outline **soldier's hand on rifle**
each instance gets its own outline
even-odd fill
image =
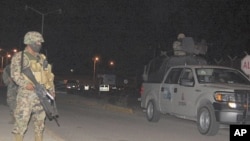
[[[55,92],[51,92],[50,94],[55,98]]]
[[[28,90],[34,90],[34,85],[32,83],[28,83],[25,88]]]

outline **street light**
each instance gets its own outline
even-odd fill
[[[114,61],[110,61],[109,64],[110,66],[114,66]]]
[[[1,71],[3,71],[4,67],[4,58],[7,53],[7,51],[1,48],[0,47],[1,57]]]
[[[4,60],[4,56],[1,56],[1,71],[3,71],[3,66]]]
[[[25,10],[31,9],[33,11],[37,13],[42,16],[41,30],[41,34],[43,35],[44,25],[44,16],[52,13],[58,12],[60,15],[62,13],[62,9],[59,9],[45,13],[43,13],[34,8],[27,5],[25,6]]]
[[[95,79],[96,69],[96,62],[99,61],[99,57],[94,57],[93,62],[94,60],[94,64],[93,75],[93,80],[95,83]]]
[[[45,13],[43,13],[34,8],[27,5],[25,6],[25,10],[31,9],[33,11],[42,16],[41,31],[42,36],[44,32],[44,16],[52,13],[58,12],[60,15],[62,13],[62,9],[59,9]],[[47,51],[47,49],[45,49],[46,56],[48,56]]]

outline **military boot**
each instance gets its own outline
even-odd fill
[[[15,141],[23,141],[23,136],[19,134],[15,134]]]
[[[42,134],[35,134],[35,141],[43,141],[43,137]]]

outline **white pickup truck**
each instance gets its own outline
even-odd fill
[[[247,76],[238,70],[231,68],[218,66],[200,65],[184,65],[182,66],[175,66],[170,68],[163,77],[161,83],[157,83],[143,82],[141,90],[141,107],[145,109],[148,121],[156,122],[159,121],[161,114],[170,114],[182,118],[196,121],[200,133],[204,135],[210,135],[208,136],[216,135],[221,124],[250,124],[250,81]]]

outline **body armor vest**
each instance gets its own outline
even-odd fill
[[[48,63],[45,56],[42,54],[40,54],[36,57],[27,52],[24,52],[24,54],[29,60],[29,66],[38,83],[43,84],[46,89],[50,89],[54,87],[54,82],[53,84],[54,78],[54,74],[52,72],[52,68],[50,64],[48,64]]]

